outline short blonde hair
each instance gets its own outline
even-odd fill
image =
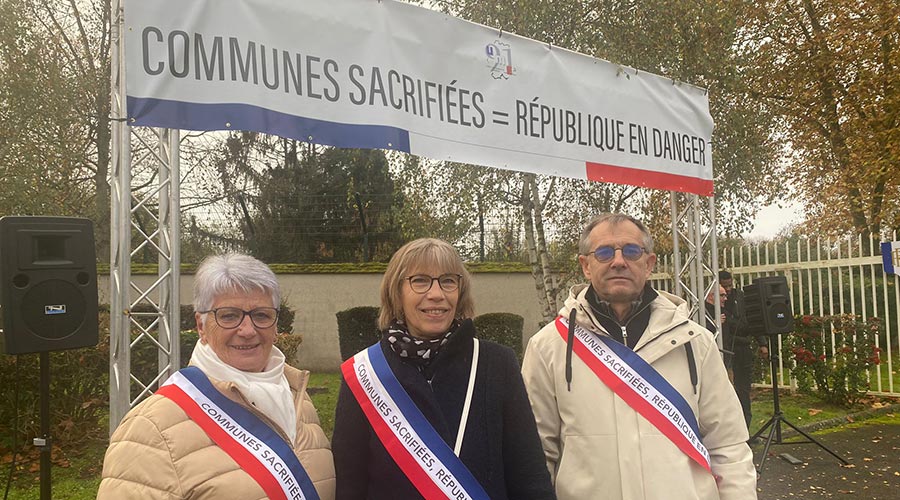
[[[402,281],[412,273],[429,266],[437,267],[441,273],[453,273],[461,276],[456,311],[456,318],[471,318],[474,314],[474,303],[471,292],[471,278],[455,248],[445,241],[433,238],[421,238],[410,242],[401,247],[392,257],[383,277],[380,290],[381,306],[378,321],[378,328],[385,331],[393,321],[403,319],[402,292]]]

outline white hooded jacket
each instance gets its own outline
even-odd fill
[[[649,324],[634,350],[669,382],[687,401],[696,416],[702,441],[710,453],[713,476],[681,451],[661,432],[614,393],[576,356],[572,357],[571,391],[565,377],[566,343],[552,322],[529,340],[522,371],[558,499],[588,500],[593,498],[707,500],[756,499],[756,474],[751,450],[746,443],[749,437],[738,400],[730,383],[714,338],[706,329],[688,319],[686,302],[666,292],[660,292],[652,304]],[[593,315],[585,297],[588,285],[573,287],[559,315],[567,318],[575,308],[577,324],[599,335],[608,335]],[[690,345],[697,371],[696,388],[691,379],[686,343]]]

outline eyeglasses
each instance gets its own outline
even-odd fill
[[[409,281],[410,287],[414,292],[421,294],[427,293],[432,287],[434,282],[437,281],[440,289],[446,292],[452,292],[458,289],[461,281],[461,275],[448,273],[449,274],[443,274],[437,277],[433,277],[429,275],[419,274],[403,278]]]
[[[238,327],[242,323],[245,316],[249,316],[253,325],[258,328],[263,329],[272,327],[277,321],[279,310],[273,307],[262,307],[253,309],[248,311],[235,307],[222,307],[204,311],[197,311],[201,313],[213,313],[217,324],[222,328],[230,329]]]
[[[629,243],[620,247],[608,245],[600,246],[591,252],[598,261],[603,263],[608,262],[614,259],[617,250],[621,250],[623,258],[630,261],[636,261],[640,259],[646,251],[645,248],[637,244]]]

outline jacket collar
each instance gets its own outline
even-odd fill
[[[687,303],[681,298],[666,292],[652,289],[656,296],[650,303],[651,313],[649,324],[634,349],[639,350],[644,346],[674,328],[688,322]],[[560,315],[568,318],[572,308],[577,310],[576,321],[580,324],[598,333],[609,335],[591,309],[586,297],[590,285],[580,284],[572,287],[563,307],[560,311]],[[683,342],[678,340],[676,346],[691,340],[686,336]],[[666,352],[673,346],[667,344]],[[647,353],[642,353],[642,357],[647,357]]]

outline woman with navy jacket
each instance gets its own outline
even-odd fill
[[[382,341],[350,358],[342,365],[343,381],[336,409],[333,443],[338,499],[488,498],[493,499],[555,499],[533,416],[514,352],[509,348],[478,339],[471,318],[474,312],[470,277],[454,247],[438,239],[418,239],[405,245],[393,255],[382,281],[379,326]]]

